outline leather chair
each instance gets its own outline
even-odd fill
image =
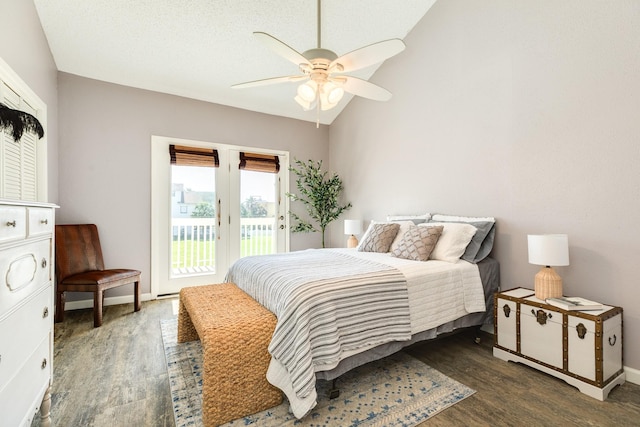
[[[56,322],[63,322],[64,316],[65,292],[92,292],[94,301],[94,328],[102,325],[102,313],[105,290],[132,283],[134,284],[134,311],[140,311],[140,293],[139,284],[141,272],[137,270],[125,269],[105,269],[102,254],[97,227],[95,224],[78,224],[74,225],[55,225],[55,252],[57,285],[56,290],[56,309],[55,318]]]

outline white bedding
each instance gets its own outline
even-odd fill
[[[368,259],[394,267],[401,271],[407,280],[412,334],[424,331],[456,319],[473,312],[482,312],[486,309],[484,292],[477,265],[461,260],[454,263],[432,260],[426,262],[408,260],[394,257],[387,253],[359,252],[354,249],[333,249],[331,250],[348,253],[353,256]]]

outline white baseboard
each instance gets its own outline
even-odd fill
[[[93,307],[93,299],[87,299],[89,300],[84,300],[65,302],[65,311],[72,310],[91,308]],[[134,299],[133,295],[126,295],[128,296],[105,297],[104,302],[104,306],[132,303],[133,303]],[[150,293],[141,294],[141,301],[148,301],[153,299]]]
[[[626,382],[627,381],[634,384],[640,385],[640,370],[628,367],[625,366],[624,369],[626,378]]]

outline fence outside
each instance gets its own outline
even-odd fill
[[[172,270],[174,275],[198,274],[215,271],[216,229],[216,218],[173,218],[172,223]],[[240,231],[240,257],[275,253],[275,218],[241,218]]]

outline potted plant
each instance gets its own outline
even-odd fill
[[[311,160],[304,162],[294,159],[294,166],[290,166],[289,170],[297,175],[296,184],[298,194],[286,193],[292,201],[299,201],[304,204],[309,218],[316,223],[316,226],[293,212],[289,212],[291,217],[298,223],[292,227],[292,232],[315,232],[320,231],[322,235],[322,247],[325,248],[325,233],[326,227],[340,216],[343,212],[351,207],[351,202],[341,206],[339,199],[343,186],[342,181],[336,173],[329,175],[327,171],[322,171],[322,161],[315,162]]]

